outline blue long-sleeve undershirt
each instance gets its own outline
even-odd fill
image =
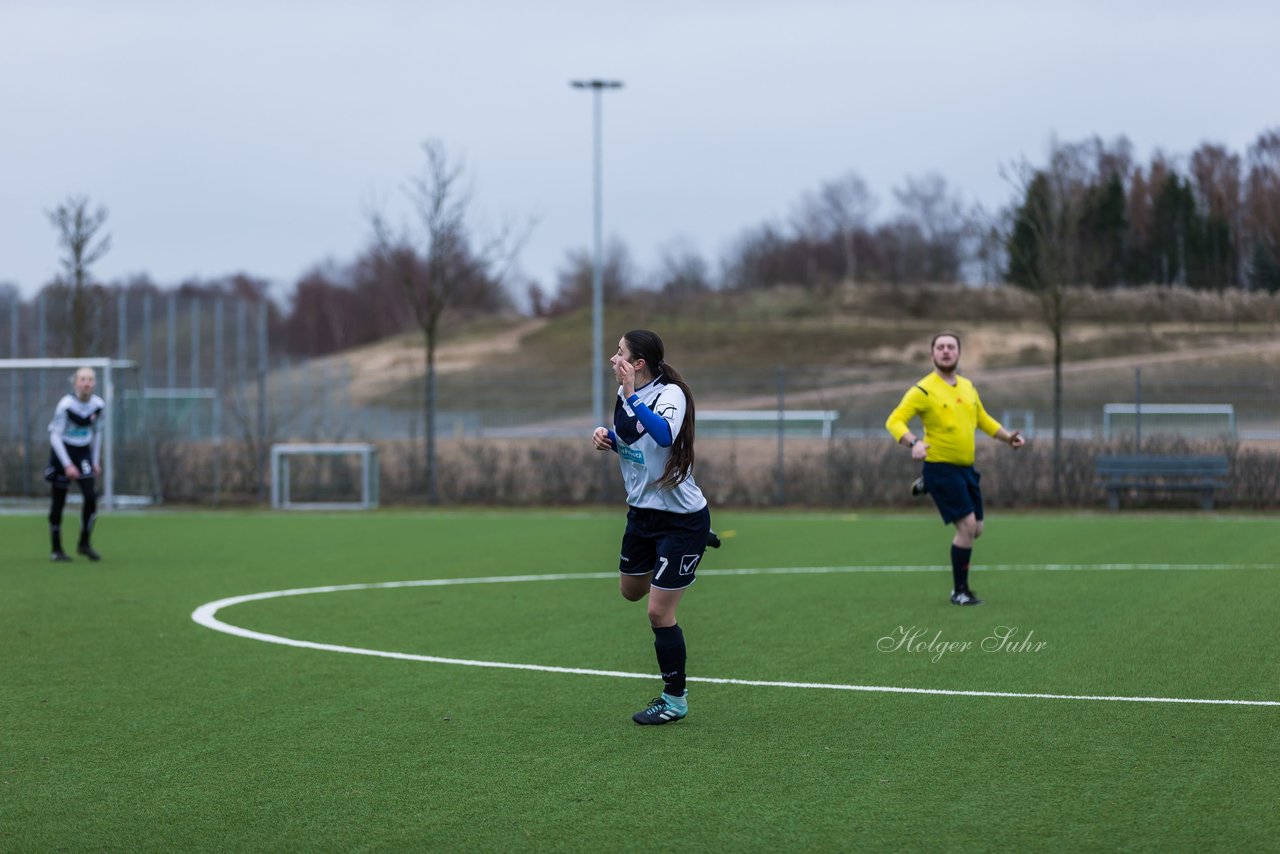
[[[640,401],[638,395],[634,394],[628,399],[628,404],[635,413],[638,419],[660,447],[671,447],[673,440],[669,423],[650,409],[647,405]]]

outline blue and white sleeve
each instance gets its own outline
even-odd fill
[[[651,410],[647,405],[640,401],[638,395],[633,394],[628,400],[629,405],[635,413],[638,419],[660,447],[671,447],[673,440],[673,436],[670,425],[664,418]]]

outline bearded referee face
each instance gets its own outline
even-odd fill
[[[932,356],[935,367],[940,374],[950,374],[957,371],[960,354],[960,346],[958,338],[949,334],[940,334],[934,338],[932,348]]]

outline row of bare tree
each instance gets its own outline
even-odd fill
[[[1108,144],[1099,139],[1051,144],[1046,165],[1015,161],[1004,170],[1015,199],[995,213],[970,204],[936,172],[909,179],[892,190],[896,213],[884,220],[874,219],[881,202],[859,174],[849,173],[802,194],[785,220],[764,222],[741,233],[717,269],[686,243],[676,241],[665,248],[654,271],[644,275],[633,261],[625,243],[615,238],[605,249],[603,276],[606,298],[643,287],[678,296],[721,288],[758,289],[785,283],[822,290],[839,282],[950,283],[965,281],[1031,283],[1022,261],[1026,235],[1018,231],[1018,217],[1037,189],[1028,178],[1038,172],[1063,173],[1081,195],[1082,213],[1073,225],[1097,260],[1081,268],[1075,283],[1104,287],[1174,284],[1217,289],[1236,287],[1280,291],[1280,128],[1262,133],[1242,157],[1217,144],[1203,144],[1183,160],[1158,151],[1145,168],[1135,161],[1132,144],[1123,136]],[[534,285],[529,300],[536,313],[555,313],[589,304],[592,276],[591,256],[584,250],[569,252],[553,295]]]
[[[1005,170],[1015,199],[996,214],[971,206],[937,173],[909,179],[892,191],[896,213],[884,220],[873,218],[881,203],[861,177],[852,172],[800,195],[787,219],[745,229],[717,266],[681,240],[665,246],[654,271],[641,271],[622,239],[609,241],[602,261],[605,298],[649,288],[676,297],[722,288],[757,289],[784,283],[821,289],[838,282],[957,282],[963,279],[1033,285],[1025,214],[1051,177],[1073,190],[1080,208],[1071,225],[1081,238],[1074,281],[1104,287],[1156,283],[1280,290],[1280,128],[1261,133],[1243,156],[1206,142],[1182,160],[1158,152],[1145,168],[1135,162],[1132,144],[1125,138],[1052,144],[1046,164],[1014,163]],[[273,311],[272,338],[299,357],[319,355],[437,324],[445,308],[464,316],[515,310],[511,284],[502,280],[521,238],[510,227],[495,235],[479,235],[473,226],[461,167],[437,140],[425,144],[426,164],[404,187],[417,217],[412,225],[393,230],[381,214],[372,214],[370,243],[353,261],[320,263],[294,283],[286,309]],[[45,289],[67,341],[54,342],[66,352],[102,352],[102,343],[94,340],[108,291],[159,292],[160,288],[144,278],[104,287],[93,280],[90,267],[110,249],[106,208],[92,209],[87,198],[74,196],[48,214],[58,233],[64,275]],[[535,314],[556,314],[590,304],[593,262],[587,249],[570,249],[552,289],[533,282],[524,296]],[[230,295],[257,301],[266,298],[267,283],[242,274],[215,281],[183,283],[178,290],[189,295]]]
[[[1280,129],[1262,133],[1243,161],[1220,146],[1204,145],[1192,154],[1185,177],[1172,159],[1159,154],[1145,171],[1135,166],[1129,141],[1052,144],[1047,164],[1015,163],[1007,172],[1017,200],[996,216],[968,209],[940,174],[910,180],[893,192],[900,213],[886,222],[872,222],[879,201],[853,172],[801,196],[789,221],[749,229],[722,261],[719,276],[688,245],[669,246],[656,274],[644,282],[620,240],[609,244],[603,278],[607,298],[637,287],[655,287],[673,297],[717,288],[756,289],[785,283],[822,287],[841,281],[956,282],[977,264],[984,279],[1007,278],[1037,294],[1055,343],[1055,460],[1061,437],[1061,339],[1071,312],[1071,289],[1079,284],[1176,283],[1222,288],[1246,285],[1280,290]],[[421,333],[424,347],[427,498],[435,501],[435,353],[445,312],[483,315],[512,307],[505,280],[522,239],[512,228],[481,236],[474,225],[461,164],[437,141],[428,141],[423,170],[404,186],[415,217],[397,229],[378,212],[369,216],[373,236],[367,249],[350,264],[318,266],[296,283],[287,312],[271,311],[272,338],[297,355],[319,355],[406,331]],[[73,197],[48,214],[58,233],[65,275],[43,295],[63,311],[64,356],[104,352],[97,335],[108,288],[93,282],[90,267],[110,249],[105,207],[91,210],[87,197]],[[586,251],[569,252],[553,298],[533,284],[528,295],[535,312],[553,313],[585,306],[591,294],[592,264]],[[189,293],[205,289],[265,301],[266,285],[244,275],[220,282],[182,286]],[[155,288],[147,281],[113,286],[118,290]]]

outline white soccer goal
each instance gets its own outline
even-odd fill
[[[1001,425],[1010,431],[1018,431],[1028,440],[1035,438],[1035,414],[1033,410],[1023,409],[1006,410],[1002,414],[1000,421]]]
[[[793,436],[804,434],[817,435],[824,439],[832,439],[834,422],[839,418],[839,412],[834,410],[714,410],[698,411],[696,417],[699,436],[730,436],[759,437],[776,435],[780,423],[786,435]]]
[[[99,374],[96,392],[106,403],[101,455],[103,474],[98,487],[101,496],[100,507],[113,508],[151,504],[156,493],[153,462],[145,425],[132,425],[116,407],[123,394],[140,389],[140,378],[136,362],[104,358],[28,358],[24,359],[0,359],[0,407],[8,408],[0,417],[0,458],[6,462],[0,469],[0,499],[14,504],[47,499],[48,488],[41,478],[50,454],[48,427],[58,401],[73,388],[71,380],[78,367],[91,367]],[[70,504],[79,501],[79,491],[72,489],[68,497]]]
[[[271,502],[272,509],[324,510],[373,509],[379,505],[379,473],[376,446],[366,443],[281,443],[272,445],[270,450]],[[296,478],[312,497],[301,500],[294,499]],[[352,456],[360,462],[358,478],[349,470]],[[326,460],[340,465],[324,467],[321,463]],[[360,498],[343,498],[357,492]]]
[[[1234,406],[1230,404],[1107,403],[1103,409],[1103,438],[1107,440],[1139,434],[1144,437],[1161,436],[1175,436],[1187,438],[1204,438],[1237,437]]]

